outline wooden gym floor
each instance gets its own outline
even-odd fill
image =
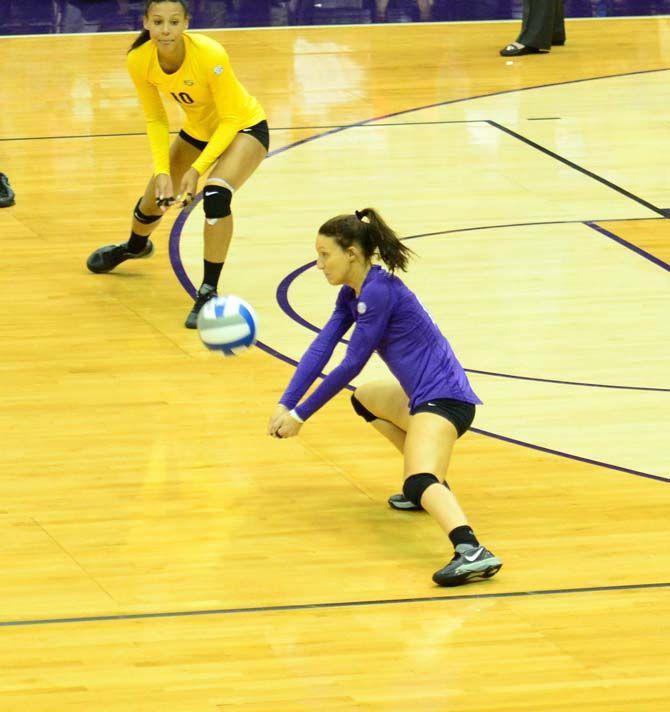
[[[0,710],[17,710],[520,710],[659,711],[668,708],[670,620],[668,282],[670,255],[670,140],[667,117],[670,66],[670,19],[569,21],[567,45],[546,56],[505,60],[496,53],[516,33],[516,23],[351,27],[211,32],[227,46],[238,75],[265,106],[271,125],[273,154],[235,199],[236,235],[223,277],[224,289],[249,299],[261,314],[261,346],[243,357],[225,360],[208,353],[182,325],[200,269],[201,206],[163,221],[154,258],[99,277],[86,272],[85,257],[98,246],[126,239],[130,212],[151,170],[142,119],[123,61],[128,34],[0,39],[6,101],[0,114],[0,165],[17,192],[17,206],[2,211],[2,450],[0,487],[3,581],[0,591]],[[498,578],[452,591],[435,588],[429,576],[449,558],[449,547],[428,516],[392,512],[384,502],[400,485],[400,463],[395,451],[354,417],[344,392],[308,423],[300,438],[280,443],[264,436],[267,418],[307,343],[328,314],[336,294],[310,265],[316,228],[325,218],[372,203],[418,252],[407,278],[449,336],[485,405],[455,452],[449,478],[482,540],[505,560]]]

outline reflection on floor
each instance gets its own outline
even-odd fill
[[[263,26],[387,22],[452,21],[521,18],[523,0],[393,0],[191,0],[192,27],[259,27]],[[3,0],[0,10],[0,35],[68,32],[128,31],[140,28],[145,3],[141,0]],[[670,14],[670,0],[564,0],[567,17],[622,16]]]

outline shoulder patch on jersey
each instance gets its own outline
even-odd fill
[[[357,312],[361,315],[365,314],[367,310],[367,306],[364,302],[360,301],[359,301],[357,305]]]
[[[223,72],[224,71],[222,66],[220,65],[216,65],[213,70],[215,75],[221,75]]]

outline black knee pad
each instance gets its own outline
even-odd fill
[[[358,415],[363,418],[367,422],[372,422],[378,418],[373,414],[356,398],[355,394],[351,394],[351,403],[353,408]]]
[[[403,487],[403,496],[416,505],[420,505],[421,498],[425,490],[431,485],[439,482],[438,478],[434,475],[429,473],[420,473],[409,476],[405,481]]]
[[[137,203],[134,210],[133,215],[136,220],[141,223],[147,225],[151,224],[159,220],[163,215],[146,215],[141,211],[140,206],[142,198],[140,198]]]
[[[224,186],[207,184],[204,189],[204,209],[205,215],[208,220],[216,220],[227,217],[231,214],[231,203],[233,195],[232,191]]]

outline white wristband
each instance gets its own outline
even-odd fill
[[[296,409],[293,409],[289,411],[289,415],[295,420],[300,423],[304,423],[304,422],[297,414],[295,410]]]

